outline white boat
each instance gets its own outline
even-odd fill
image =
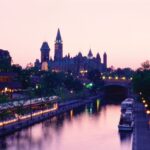
[[[125,121],[129,121],[129,122],[133,121],[134,117],[133,116],[133,111],[131,110],[126,110],[125,112],[121,114],[122,119]]]
[[[121,114],[119,125],[118,124],[119,131],[132,131],[133,129],[134,122],[133,113],[131,110],[127,110],[126,112]]]
[[[118,124],[119,131],[129,131],[131,132],[133,130],[134,122],[133,112],[134,108],[134,99],[132,98],[126,98],[121,104],[121,115],[119,125]]]
[[[134,104],[134,99],[130,98],[126,98],[121,104],[121,111],[123,112],[127,110],[132,110],[133,112]]]
[[[131,122],[125,122],[122,124],[120,124],[118,125],[119,131],[130,131],[130,133],[133,129],[134,123],[133,121]]]

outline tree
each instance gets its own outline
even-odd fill
[[[142,63],[142,68],[137,70],[133,78],[133,87],[135,92],[138,93],[142,92],[142,93],[144,97],[149,99],[150,97],[150,68],[149,63],[150,65],[149,61],[144,61],[146,62]]]
[[[150,61],[148,60],[147,60],[141,64],[143,70],[150,70]]]
[[[101,72],[98,70],[93,70],[89,72],[88,73],[88,78],[92,83],[93,81],[94,86],[93,87],[94,90],[99,90],[103,87],[104,83],[104,81],[102,79]]]
[[[80,80],[74,78],[73,76],[69,75],[68,75],[65,80],[64,83],[65,87],[70,91],[72,90],[76,92],[81,91],[83,88],[83,86]]]
[[[19,75],[20,75],[22,71],[22,67],[18,64],[13,64],[11,67],[11,71],[17,73]]]

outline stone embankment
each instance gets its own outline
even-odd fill
[[[149,125],[150,121],[149,123],[150,118],[149,117],[145,112],[145,108],[143,104],[138,102],[136,102],[135,105],[135,125],[133,135],[133,148],[131,149],[136,150],[150,150],[150,123]]]

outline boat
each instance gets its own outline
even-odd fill
[[[134,117],[133,115],[133,111],[132,110],[129,110],[125,111],[125,112],[121,114],[121,116],[123,119],[124,120],[129,121],[129,122],[133,121]]]
[[[123,131],[127,131],[132,132],[133,130],[134,125],[134,121],[128,122],[129,121],[124,121],[118,125],[119,130],[120,132]]]
[[[134,122],[133,109],[134,111],[134,99],[130,98],[126,98],[121,104],[121,115],[118,127],[119,129],[119,131],[131,131],[133,130]]]
[[[133,111],[134,107],[134,99],[132,98],[126,98],[121,104],[121,112],[126,112],[124,111],[129,110]]]

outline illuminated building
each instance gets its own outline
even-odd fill
[[[0,92],[4,92],[2,93],[7,92],[13,92],[11,91],[21,89],[22,86],[21,86],[20,82],[16,81],[18,75],[15,73],[0,73]]]
[[[89,51],[87,56],[83,56],[81,52],[79,52],[76,56],[72,57],[70,57],[70,54],[67,55],[63,57],[63,44],[61,34],[59,29],[58,29],[55,42],[54,45],[54,59],[51,59],[49,54],[50,50],[49,46],[47,42],[43,42],[43,43],[40,50],[41,50],[41,60],[40,62],[37,58],[35,62],[35,67],[41,70],[43,70],[43,62],[47,62],[48,66],[48,69],[54,72],[62,72],[60,71],[67,72],[71,72],[74,74],[80,74],[85,75],[89,71],[94,69],[98,70],[102,72],[106,71],[107,67],[107,55],[108,54],[104,53],[103,58],[103,62],[101,62],[101,58],[99,53],[97,53],[96,57],[94,57],[91,48]],[[47,68],[46,69],[47,71]]]

